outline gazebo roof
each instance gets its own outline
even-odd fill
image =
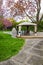
[[[25,25],[23,26],[32,25],[37,25],[37,24],[30,22],[23,22],[21,23],[17,26],[22,26]]]

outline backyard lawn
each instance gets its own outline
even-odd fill
[[[24,44],[24,40],[20,38],[12,38],[11,35],[2,33],[1,31],[0,34],[0,61],[6,60],[15,55],[19,52],[20,49],[22,49],[22,47]]]

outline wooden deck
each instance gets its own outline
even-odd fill
[[[17,34],[17,37],[22,38],[28,39],[35,38],[43,38],[43,32],[37,32],[36,34],[24,35],[18,36]]]
[[[23,38],[27,39],[36,38],[43,38],[43,36],[19,36],[17,35],[18,38]]]

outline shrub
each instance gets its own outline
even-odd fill
[[[3,19],[3,29],[6,30],[11,30],[12,28],[12,23],[8,20],[4,18]]]
[[[43,31],[43,21],[40,21],[38,24],[37,29],[38,27],[38,31]]]
[[[3,26],[3,24],[1,20],[0,22],[0,30],[2,30]]]
[[[0,16],[0,30],[2,30],[3,26],[3,18],[4,17]]]
[[[10,18],[8,19],[0,17],[0,29],[7,30],[11,30],[13,28],[11,27],[16,27],[17,23],[13,18]]]
[[[12,26],[15,27],[16,27],[17,23],[16,20],[15,20],[12,18],[8,18],[9,21],[12,22]]]
[[[11,27],[12,25],[12,23],[8,20],[7,19],[3,19],[3,25],[7,27]]]

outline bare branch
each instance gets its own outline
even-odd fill
[[[25,13],[33,23],[35,20],[25,12]]]

